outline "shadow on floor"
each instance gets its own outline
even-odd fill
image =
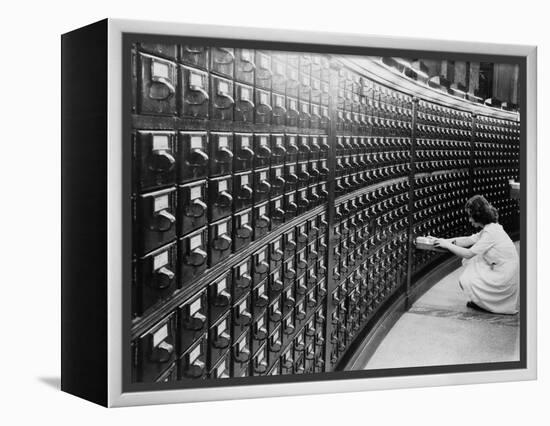
[[[61,381],[60,377],[39,377],[38,380],[39,381],[48,386],[57,389],[55,390],[60,390],[61,385]]]

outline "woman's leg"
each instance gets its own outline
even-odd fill
[[[464,294],[467,300],[467,306],[470,307],[469,305],[471,302],[475,303],[479,300],[474,296],[471,286],[472,285],[469,271],[465,270],[460,276],[458,280],[458,284],[461,290]]]

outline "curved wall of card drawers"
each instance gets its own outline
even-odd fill
[[[389,71],[374,59],[351,60],[336,56],[171,45],[138,44],[132,54],[133,110],[132,114],[133,182],[132,381],[145,382],[325,372],[341,368],[345,359],[384,310],[419,281],[422,275],[446,258],[439,253],[413,250],[414,235],[448,236],[470,232],[462,206],[473,193],[484,193],[499,209],[502,223],[512,232],[517,229],[518,204],[508,198],[508,179],[519,179],[519,116],[477,105],[431,91]]]

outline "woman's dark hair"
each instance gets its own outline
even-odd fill
[[[474,221],[483,225],[486,225],[490,223],[496,223],[498,220],[498,212],[496,208],[492,206],[484,196],[480,195],[475,195],[469,199],[466,203],[465,208],[468,214]]]

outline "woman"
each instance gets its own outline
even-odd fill
[[[514,244],[498,221],[498,211],[481,195],[476,195],[467,201],[465,208],[469,216],[470,223],[475,227],[482,228],[480,232],[471,236],[448,239],[436,239],[434,245],[448,250],[454,254],[463,258],[463,264],[465,268],[459,279],[459,285],[469,298],[468,307],[501,314],[517,314],[519,258]]]

